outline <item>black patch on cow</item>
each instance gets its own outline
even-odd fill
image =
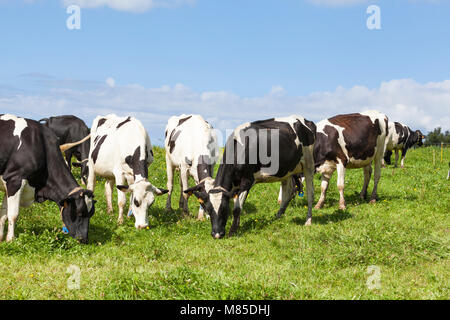
[[[97,144],[96,144],[91,156],[93,160],[94,163],[96,163],[100,149],[103,143],[107,137],[107,135],[103,135],[99,140]]]
[[[344,128],[342,132],[344,137],[345,146],[348,152],[348,157],[359,160],[363,160],[374,156],[378,136],[383,132],[381,132],[379,120],[377,118],[372,124],[370,117],[357,113],[352,114],[340,115],[328,119],[329,122]]]
[[[199,181],[200,181],[208,177],[212,177],[213,173],[214,166],[211,162],[211,158],[207,155],[202,155],[198,157],[197,171],[198,177]]]
[[[188,116],[188,117],[180,119],[178,123],[177,127],[181,125],[186,121],[190,119],[192,116]]]
[[[118,129],[122,126],[131,121],[131,119],[129,116],[127,119],[122,122],[118,124],[117,129]]]
[[[97,128],[98,127],[99,127],[103,125],[107,120],[106,118],[102,118],[98,120]]]
[[[188,166],[192,166],[193,162],[191,160],[186,157],[185,156],[185,161]]]
[[[175,148],[175,142],[179,135],[180,135],[181,131],[176,131],[176,129],[174,129],[171,133],[170,137],[169,138],[169,152],[172,153],[174,148]]]
[[[305,146],[309,146],[313,144],[315,141],[316,127],[314,123],[310,121],[306,120],[305,121],[306,126],[299,120],[294,123],[294,127],[297,134],[301,143]]]
[[[132,168],[134,177],[138,175],[140,175],[145,178],[148,178],[148,160],[146,156],[144,160],[140,160],[141,154],[141,149],[139,145],[132,156],[128,156],[125,158],[125,162]]]
[[[408,130],[401,124],[397,122],[395,122],[394,125],[395,125],[395,129],[399,137],[398,140],[398,144],[401,145],[406,145],[407,137],[408,139]]]

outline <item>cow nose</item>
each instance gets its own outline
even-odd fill
[[[213,231],[212,236],[213,238],[218,239],[223,238],[224,234],[225,233],[214,233]]]
[[[135,227],[140,230],[143,229],[147,228],[149,226],[147,225],[139,225]]]

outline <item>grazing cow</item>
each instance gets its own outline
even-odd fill
[[[167,179],[167,188],[169,191],[166,206],[166,210],[171,211],[171,196],[173,188],[173,176],[175,168],[180,170],[180,184],[181,190],[179,206],[185,214],[188,214],[188,199],[189,195],[183,192],[185,190],[189,188],[188,181],[190,174],[194,179],[197,185],[205,180],[207,192],[212,185],[212,178],[215,164],[219,155],[219,151],[216,134],[212,126],[199,115],[183,115],[179,116],[174,116],[170,118],[166,127],[165,147],[166,153]],[[200,205],[198,219],[203,219],[203,209]]]
[[[42,119],[38,121],[52,130],[56,134],[59,139],[59,143],[62,144],[72,143],[81,140],[90,134],[90,130],[82,120],[72,115],[65,115],[63,116],[59,116]],[[72,165],[71,161],[73,155],[79,162],[73,163],[73,166],[81,168],[81,178],[83,183],[87,185],[88,169],[87,164],[89,155],[90,141],[88,140],[70,149],[65,152],[65,158],[70,170]]]
[[[91,144],[88,164],[89,170],[88,189],[94,190],[95,184],[95,176],[99,175],[106,178],[105,190],[108,212],[112,212],[112,189],[115,183],[118,189],[119,224],[123,223],[123,209],[126,203],[126,192],[131,192],[130,209],[135,218],[135,228],[142,229],[148,227],[148,217],[147,210],[154,202],[154,194],[161,195],[168,191],[156,188],[148,180],[148,167],[153,161],[153,153],[150,139],[145,129],[140,121],[132,117],[120,117],[112,114],[103,117],[99,116],[94,120],[91,130]],[[128,182],[128,186],[123,185]]]
[[[375,202],[377,197],[377,187],[381,174],[381,161],[383,156],[388,127],[388,117],[376,111],[365,111],[367,112],[340,115],[321,121],[317,124],[317,128],[316,143],[314,149],[314,155],[316,171],[322,174],[321,193],[320,199],[314,208],[318,209],[323,207],[330,178],[336,169],[338,173],[337,186],[340,194],[339,209],[345,210],[346,206],[344,195],[345,173],[346,169],[364,168],[364,183],[360,196],[365,199],[367,195],[367,188],[371,177],[372,169],[372,162],[374,162],[374,185],[371,197],[371,203]]]
[[[234,197],[233,222],[228,235],[232,235],[239,227],[242,207],[250,188],[256,183],[267,183],[281,181],[283,189],[283,198],[276,218],[281,218],[293,196],[293,175],[303,172],[306,178],[308,201],[308,210],[306,225],[310,225],[312,217],[313,193],[313,181],[314,165],[313,152],[316,130],[316,125],[300,116],[293,115],[288,117],[264,120],[244,124],[235,129],[232,135],[228,139],[220,166],[212,188],[207,192],[204,182],[184,192],[189,193],[194,193],[203,207],[210,214],[212,227],[212,236],[217,239],[225,236],[225,228],[228,217],[230,199]]]
[[[425,139],[425,137],[420,130],[413,131],[407,126],[398,122],[389,122],[389,130],[388,135],[386,139],[386,149],[384,157],[384,162],[390,165],[391,163],[391,159],[392,151],[395,150],[395,163],[394,167],[397,167],[399,155],[398,154],[400,150],[402,151],[401,160],[401,168],[405,167],[404,166],[404,161],[407,150],[411,148],[416,144],[419,146],[423,145],[422,139]]]
[[[77,183],[63,159],[59,145],[57,137],[53,131],[35,121],[18,117],[8,114],[0,115],[0,190],[6,192],[0,211],[0,242],[4,237],[4,224],[8,218],[8,231],[6,240],[11,241],[14,237],[14,229],[18,216],[20,206],[27,207],[36,201],[40,203],[49,200],[54,201],[60,207],[62,219],[68,230],[70,235],[84,243],[88,242],[89,221],[95,211],[92,191],[83,190]]]

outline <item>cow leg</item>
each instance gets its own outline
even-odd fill
[[[7,206],[8,226],[8,230],[6,240],[8,243],[14,239],[14,231],[16,222],[18,218],[20,203],[20,198],[21,198],[26,181],[22,180],[21,184],[18,182],[7,183],[7,190],[17,190],[15,194],[7,197]]]
[[[306,169],[304,173],[305,177],[307,190],[306,189],[308,200],[308,209],[307,216],[305,224],[306,226],[311,225],[312,221],[312,208],[314,200],[314,167],[310,168],[306,167],[305,169]]]
[[[7,202],[6,195],[5,193],[5,197],[3,200],[0,211],[0,241],[1,243],[4,239],[4,226],[7,219]]]
[[[95,179],[94,164],[91,158],[88,161],[88,169],[89,173],[88,174],[87,189],[91,191],[94,191],[95,185]]]
[[[371,197],[370,203],[375,203],[377,199],[377,189],[378,183],[380,179],[381,175],[381,160],[376,158],[374,161],[374,185]]]
[[[321,191],[321,195],[315,207],[315,209],[320,209],[323,207],[326,197],[326,193],[328,188],[330,177],[331,179],[332,173],[330,174],[326,173],[328,174],[322,174]]]
[[[280,188],[278,198],[278,204],[280,204],[281,206],[282,200],[282,195],[283,191],[282,188],[283,188],[282,184],[280,184]]]
[[[291,201],[294,196],[293,189],[294,188],[293,183],[293,179],[290,177],[281,182],[282,195],[282,199],[279,210],[276,216],[277,220],[278,219],[284,214],[287,207],[290,201]]]
[[[363,168],[364,172],[364,182],[362,190],[360,194],[360,198],[362,199],[366,199],[367,197],[367,189],[371,178],[372,170],[372,164],[369,165]]]
[[[118,200],[118,207],[119,211],[118,216],[118,225],[123,224],[124,218],[123,214],[124,208],[126,204],[127,199],[126,198],[126,193],[123,192],[118,189],[117,192],[118,192],[117,196]],[[125,180],[122,174],[123,173],[115,173],[115,180],[116,186],[119,185],[123,185],[125,182]]]
[[[110,214],[113,212],[112,201],[113,185],[114,187],[114,180],[108,179],[107,179],[105,183],[105,196],[107,203],[107,213]]]
[[[406,154],[406,150],[407,152],[406,148],[404,149],[402,149],[401,162],[401,168],[404,168],[404,162]]]
[[[340,210],[344,210],[346,209],[346,205],[344,196],[345,180],[345,170],[346,170],[343,164],[339,163],[337,166],[337,175],[338,173],[337,182],[337,186],[340,196],[339,204],[339,208]]]
[[[395,163],[394,168],[397,168],[398,166],[399,150],[396,149],[395,152]]]
[[[188,169],[187,167],[182,165],[180,169],[180,179],[181,189],[180,204],[180,208],[183,208],[183,214],[188,215],[189,215],[188,203],[189,195],[183,192],[189,188],[188,179],[189,178],[188,174]]]
[[[248,191],[245,191],[241,193],[240,192],[239,196],[234,198],[233,219],[233,221],[229,231],[229,236],[233,236],[238,229],[240,225],[240,216],[242,212],[243,206],[248,195]]]
[[[174,168],[170,162],[170,160],[166,158],[166,163],[167,183],[168,195],[167,197],[165,210],[168,212],[171,212],[172,210],[171,201],[171,197],[173,190],[173,182],[174,172]]]

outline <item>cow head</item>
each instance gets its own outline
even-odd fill
[[[86,159],[85,161],[79,162],[74,162],[72,166],[77,167],[81,169],[81,174],[80,172],[81,179],[84,185],[87,185],[88,175],[89,177],[89,171],[88,162]]]
[[[164,194],[168,192],[168,190],[160,189],[153,186],[147,179],[143,179],[128,186],[118,185],[117,188],[121,191],[126,193],[131,192],[132,196],[130,200],[130,207],[135,218],[135,227],[138,229],[145,229],[148,225],[148,216],[147,212],[148,208],[152,205],[155,200],[155,195],[159,196]]]
[[[423,145],[423,141],[422,140],[426,138],[422,133],[420,130],[416,130],[415,133],[417,141],[416,139],[415,143],[416,142],[418,146],[422,146]]]
[[[79,188],[77,188],[68,195],[64,200],[60,201],[62,219],[70,234],[73,238],[77,239],[82,243],[88,243],[88,238],[89,222],[95,211],[95,202],[93,199],[94,196],[92,191]]]
[[[220,187],[216,187],[208,188],[208,184],[203,182],[192,188],[183,191],[189,195],[193,194],[197,197],[199,202],[204,210],[209,214],[212,226],[211,236],[216,239],[223,238],[225,235],[225,229],[229,213],[229,203],[230,199],[238,195],[239,193],[236,189],[229,192]]]

